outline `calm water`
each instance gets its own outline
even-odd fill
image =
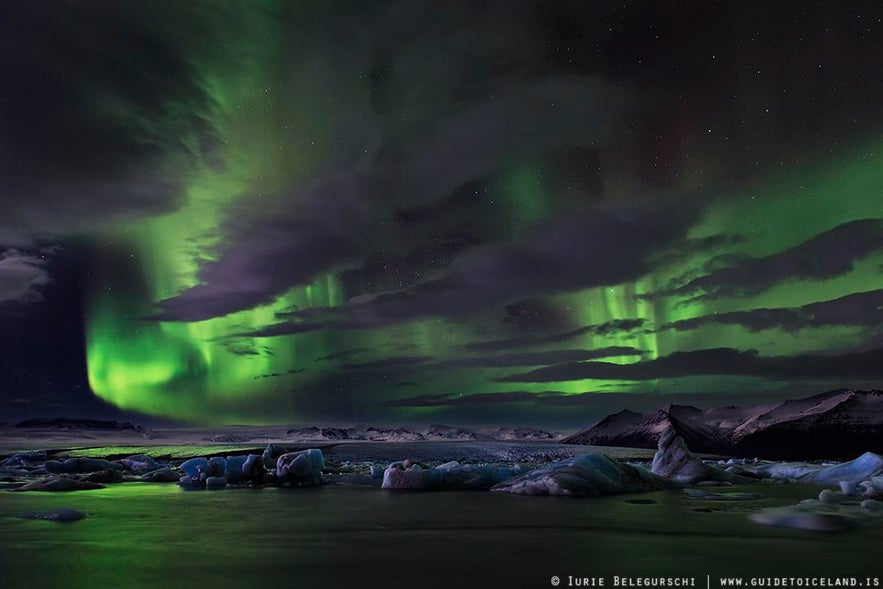
[[[0,492],[0,587],[333,587],[550,587],[550,576],[576,576],[609,577],[616,575],[697,575],[705,588],[705,575],[883,575],[883,530],[878,527],[840,535],[823,535],[762,527],[748,522],[746,514],[756,507],[789,504],[818,492],[810,487],[764,486],[732,490],[760,490],[769,497],[761,501],[725,504],[687,500],[679,491],[589,499],[522,497],[483,492],[391,493],[369,488],[332,486],[315,489],[279,489],[184,492],[176,486],[130,483],[101,490],[61,494]],[[15,518],[24,511],[44,511],[66,506],[89,512],[89,519],[66,524]],[[654,499],[655,505],[628,504],[627,499]],[[710,513],[695,508],[720,509]]]

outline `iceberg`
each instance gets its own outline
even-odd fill
[[[323,484],[322,471],[325,465],[323,455],[320,449],[308,449],[303,451],[286,453],[279,456],[276,463],[276,471],[277,481],[281,484],[287,483],[293,486],[315,486]]]
[[[652,473],[642,467],[629,465],[615,460],[604,454],[587,454],[541,467],[498,484],[491,488],[491,491],[525,495],[598,496],[611,494],[634,493],[673,488],[680,488],[680,484]]]

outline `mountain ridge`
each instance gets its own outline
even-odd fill
[[[625,410],[609,415],[594,425],[562,439],[560,443],[647,448],[655,448],[661,434],[671,426],[693,451],[724,454],[743,457],[759,457],[779,460],[836,459],[851,458],[866,451],[883,452],[883,390],[836,389],[801,399],[791,399],[771,404],[762,404],[744,408],[731,406],[702,409],[687,405],[668,404],[658,410],[641,414]]]

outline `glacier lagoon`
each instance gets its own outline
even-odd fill
[[[604,577],[611,587],[613,577],[695,576],[699,587],[725,576],[880,576],[879,547],[883,538],[883,526],[871,526],[841,534],[821,534],[756,525],[747,516],[765,507],[785,506],[818,494],[823,487],[799,484],[736,485],[726,491],[761,492],[763,499],[730,503],[695,500],[678,490],[591,498],[522,497],[497,493],[457,491],[428,493],[390,492],[368,487],[337,485],[298,489],[276,488],[186,491],[173,484],[126,483],[97,490],[64,493],[0,493],[0,587],[258,587],[274,585],[309,587],[549,587],[553,575],[566,587],[569,577]],[[85,520],[66,523],[21,519],[20,513],[47,511],[65,507],[89,513]]]

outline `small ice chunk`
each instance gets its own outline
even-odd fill
[[[526,495],[596,496],[623,493],[632,493],[680,487],[677,483],[651,473],[644,468],[623,463],[602,454],[586,454],[544,466],[512,478],[492,487],[492,491]]]
[[[245,478],[245,475],[243,471],[243,467],[248,457],[242,454],[241,456],[230,456],[226,457],[227,475],[228,482],[235,483],[239,482]]]
[[[144,474],[140,477],[142,481],[149,482],[174,482],[179,480],[179,474],[174,470],[168,467],[164,467]]]
[[[106,470],[123,470],[123,465],[103,459],[89,458],[69,458],[63,462],[55,460],[50,460],[45,463],[45,469],[51,473],[58,474],[84,473]]]
[[[210,476],[216,476],[223,477],[226,473],[227,466],[227,462],[225,458],[221,457],[213,457],[209,460],[209,464],[207,474]]]
[[[883,502],[872,499],[865,499],[860,503],[860,507],[868,511],[877,512],[883,510]]]
[[[179,478],[179,484],[183,489],[188,490],[203,489],[205,486],[205,481],[197,477],[193,477],[186,475]]]
[[[125,468],[131,472],[138,474],[142,474],[160,469],[160,466],[151,456],[143,454],[136,454],[120,460],[119,461]]]
[[[322,484],[322,470],[325,465],[321,449],[309,449],[301,451],[283,454],[277,459],[276,468],[277,481],[281,484],[286,482],[294,486],[314,486]]]
[[[383,474],[382,488],[396,490],[424,490],[425,488],[422,471],[414,468],[405,469],[399,464],[395,463],[386,468]]]
[[[786,508],[782,510],[767,510],[751,515],[750,519],[754,522],[764,525],[783,527],[809,531],[824,532],[841,532],[850,530],[856,527],[856,523],[853,519],[837,513],[803,512],[790,511]]]
[[[668,478],[684,484],[693,484],[697,482],[714,478],[721,478],[722,473],[693,456],[682,439],[673,428],[669,427],[663,433],[658,442],[658,448],[653,458],[651,472],[657,475]]]
[[[193,458],[186,461],[181,464],[180,467],[186,474],[188,476],[192,478],[198,478],[200,472],[207,472],[209,463],[208,459],[201,457],[199,458]]]
[[[17,491],[34,491],[57,492],[100,489],[106,488],[104,484],[90,482],[68,477],[49,477],[32,482],[14,490]]]
[[[225,488],[227,485],[227,478],[224,476],[210,476],[206,478],[205,483],[207,489],[213,490]]]
[[[242,465],[243,476],[247,478],[255,476],[257,474],[256,468],[263,465],[263,461],[261,460],[261,456],[253,454],[249,454]]]
[[[839,501],[837,496],[832,490],[826,489],[820,492],[818,499],[822,504],[831,505],[838,505]]]
[[[0,462],[0,466],[5,467],[11,467],[28,466],[34,463],[45,462],[47,457],[45,451],[33,451],[31,452],[27,452],[17,453],[7,458]]]

